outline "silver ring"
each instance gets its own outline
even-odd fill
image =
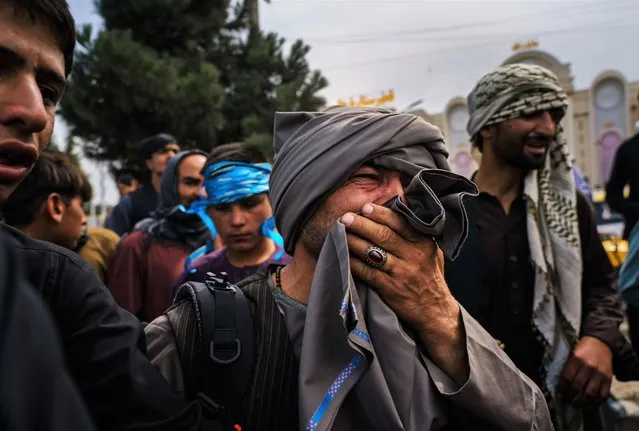
[[[386,251],[380,247],[374,246],[370,246],[365,252],[365,260],[367,264],[371,266],[376,268],[380,268],[384,266],[387,261],[388,256]]]

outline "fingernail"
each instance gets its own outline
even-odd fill
[[[371,204],[365,204],[362,209],[362,213],[365,214],[370,214],[373,212],[374,208]]]
[[[347,213],[340,218],[341,222],[347,226],[351,225],[354,221],[354,215],[351,213]]]

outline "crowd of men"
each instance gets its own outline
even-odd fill
[[[560,126],[568,99],[553,73],[537,65],[517,64],[500,67],[480,78],[468,97],[468,132],[483,158],[471,180],[451,172],[441,130],[416,116],[382,109],[333,107],[317,112],[277,112],[275,117],[273,165],[259,150],[244,143],[221,144],[211,152],[183,148],[166,132],[146,138],[138,147],[149,176],[141,185],[128,173],[117,179],[122,197],[103,228],[87,228],[84,208],[92,193],[89,181],[64,153],[47,149],[55,121],[55,110],[73,66],[75,24],[65,0],[9,0],[0,4],[0,263],[0,429],[11,431],[44,430],[553,430],[603,430],[613,376],[622,381],[639,380],[639,358],[619,328],[625,316],[615,273],[599,239],[591,205],[576,186],[571,157]],[[632,221],[637,203],[624,202],[611,187],[611,195]],[[626,269],[630,292],[639,288],[639,270]],[[621,178],[623,160],[617,158],[615,188],[634,180]]]

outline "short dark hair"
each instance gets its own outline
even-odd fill
[[[86,203],[92,199],[92,190],[89,180],[81,170],[71,160],[67,154],[56,150],[45,149],[40,155],[32,170],[3,204],[3,212],[6,224],[19,227],[26,226],[34,222],[42,205],[51,193],[59,193],[67,204],[74,198],[78,196]]]
[[[65,73],[68,78],[73,66],[74,52],[76,41],[76,33],[75,22],[70,10],[67,0],[9,0],[8,3],[13,7],[15,12],[24,11],[28,13],[32,21],[42,20],[48,25],[53,32],[58,44],[58,46],[63,54],[65,63]]]
[[[131,186],[133,182],[135,179],[133,175],[128,173],[125,173],[118,176],[117,180],[117,184],[121,184],[127,186]]]
[[[471,137],[472,146],[478,148],[479,152],[483,154],[483,138],[480,133],[477,133],[472,139]]]
[[[237,161],[247,163],[263,163],[267,162],[266,156],[256,147],[246,143],[238,142],[223,145],[216,147],[210,152],[204,167],[203,171],[212,164],[224,161]]]
[[[151,158],[155,152],[163,149],[166,145],[170,144],[177,143],[177,139],[173,136],[169,134],[165,133],[161,133],[146,138],[139,142],[140,153],[142,160],[147,160]]]

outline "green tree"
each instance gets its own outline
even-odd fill
[[[79,149],[77,143],[78,141],[72,135],[67,136],[66,145],[64,151],[76,166],[81,167]]]
[[[70,159],[76,166],[81,167],[80,161],[80,157],[77,146],[77,141],[70,136],[67,136],[66,147],[63,149],[53,137],[51,139],[48,144],[47,149],[63,152],[68,155]]]
[[[119,166],[135,163],[138,154],[135,144],[145,137],[158,132],[167,132],[176,136],[183,145],[208,149],[222,143],[245,140],[270,151],[274,110],[316,110],[326,102],[316,94],[329,84],[319,72],[310,70],[306,57],[310,48],[301,41],[293,42],[288,53],[284,52],[285,40],[272,33],[263,33],[249,21],[250,0],[231,3],[227,0],[96,0],[95,5],[104,20],[104,28],[96,33],[87,25],[79,31],[76,65],[59,111],[69,125],[71,137],[80,137],[84,153],[90,158],[112,162]]]

